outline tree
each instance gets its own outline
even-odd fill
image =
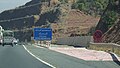
[[[92,15],[94,14],[101,15],[103,11],[104,11],[107,6],[108,0],[78,0],[77,2],[72,5],[72,8],[78,9]],[[92,12],[89,12],[90,11]]]
[[[109,0],[109,2],[106,9],[104,11],[102,15],[96,28],[96,30],[101,30],[104,34],[107,30],[108,32],[108,30],[115,22],[119,17],[118,14],[119,13],[118,10],[119,9],[118,6],[120,5],[116,6],[115,2],[119,0]]]

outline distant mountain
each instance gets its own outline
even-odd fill
[[[9,0],[0,0],[0,13],[4,11],[5,10],[7,10],[15,8],[19,6],[23,5],[28,2],[32,0],[11,0],[13,1]]]
[[[29,2],[24,5],[17,8],[5,11],[0,14],[0,20],[13,19],[14,18],[23,17],[31,15],[36,15],[40,13],[40,6],[39,1],[41,0],[37,1],[39,0],[33,0]],[[23,10],[24,10],[24,11],[23,12]]]
[[[8,29],[13,30],[18,32],[15,32],[16,35],[15,36],[21,40],[25,40],[26,39],[30,40],[30,38],[32,34],[31,28],[37,26],[45,25],[49,22],[53,22],[52,23],[56,20],[57,20],[57,17],[55,17],[59,15],[59,10],[57,9],[52,9],[58,6],[56,5],[55,7],[54,5],[50,7],[49,6],[50,2],[49,1],[45,2],[41,0],[33,0],[29,2],[24,5],[14,9],[5,11],[0,14],[0,25],[3,26],[4,29]],[[26,30],[25,32],[25,29],[30,29],[30,31],[28,31]],[[27,36],[24,36],[25,35],[30,36],[26,38],[24,38]],[[24,37],[22,37],[23,35]]]

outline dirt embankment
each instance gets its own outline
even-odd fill
[[[72,36],[70,35],[75,34],[79,36],[79,35],[83,34],[87,34],[92,27],[95,27],[99,20],[99,17],[94,17],[89,15],[83,14],[85,13],[77,10],[71,10],[68,14],[68,15],[63,18],[65,19],[64,22],[58,23],[54,23],[52,24],[53,34],[53,38],[58,38]]]
[[[116,24],[115,24],[104,34],[103,39],[104,42],[110,42],[120,44],[120,18],[117,22],[116,20]]]

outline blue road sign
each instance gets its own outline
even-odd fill
[[[45,40],[52,40],[52,29],[50,28],[34,28],[34,40],[42,40],[40,41]]]

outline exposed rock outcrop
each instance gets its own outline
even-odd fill
[[[109,0],[111,1],[108,6],[108,8],[106,8],[106,11],[104,13],[107,13],[107,11],[113,11],[118,14],[117,17],[117,18],[113,23],[112,21],[113,25],[109,28],[108,29],[108,25],[106,21],[104,21],[106,20],[102,18],[104,18],[104,14],[103,15],[103,16],[99,22],[99,24],[97,26],[97,30],[100,30],[104,32],[102,40],[104,42],[111,43],[109,42],[120,44],[120,0],[112,0],[114,1]],[[102,27],[105,26],[107,27]],[[107,18],[109,18],[108,16]],[[111,16],[111,18],[112,18],[112,17]]]

